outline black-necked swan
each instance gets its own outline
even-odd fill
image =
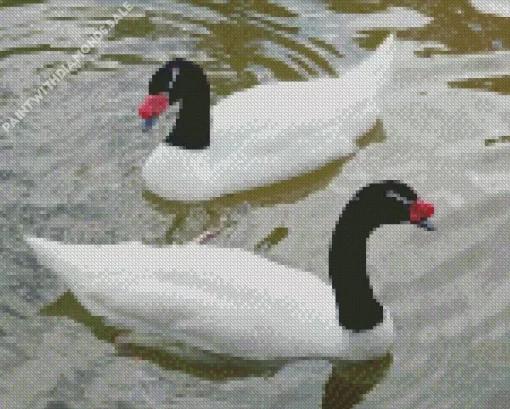
[[[231,95],[210,107],[210,87],[205,73],[197,64],[181,59],[176,59],[167,63],[154,74],[149,84],[149,94],[139,108],[139,114],[149,126],[170,104],[179,103],[179,110],[175,124],[166,138],[152,153],[143,167],[142,174],[147,189],[165,199],[185,202],[204,201],[290,179],[321,168],[329,163],[356,151],[356,140],[373,127],[380,112],[375,98],[384,90],[391,77],[396,45],[391,34],[378,49],[363,62],[338,78],[321,78],[303,82],[278,82],[260,85]]]
[[[412,187],[397,181],[384,181],[370,184],[359,190],[345,207],[333,233],[329,257],[330,283],[324,282],[312,274],[282,265],[241,249],[221,248],[194,243],[158,248],[135,242],[128,242],[115,245],[68,245],[39,238],[26,237],[26,241],[34,251],[40,264],[54,271],[62,277],[78,299],[93,315],[102,316],[109,322],[139,334],[149,334],[149,345],[161,345],[178,342],[219,354],[254,360],[329,359],[333,361],[370,359],[385,354],[393,342],[393,324],[389,313],[374,297],[366,269],[366,242],[372,232],[381,225],[408,223],[431,230],[429,219],[434,213],[434,206],[419,199]]]

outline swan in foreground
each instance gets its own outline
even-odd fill
[[[285,266],[241,249],[221,248],[194,243],[158,248],[135,242],[128,242],[115,245],[69,245],[27,236],[26,241],[34,251],[40,264],[54,271],[64,279],[77,298],[92,315],[104,317],[108,323],[146,335],[145,343],[161,349],[178,342],[210,352],[252,360],[328,359],[332,361],[371,359],[385,354],[392,344],[393,326],[389,313],[374,297],[366,269],[366,242],[372,232],[381,225],[408,223],[431,230],[429,218],[434,212],[434,206],[419,199],[413,189],[401,182],[386,181],[370,184],[358,191],[345,207],[333,234],[329,258],[330,283],[326,283],[310,273]]]
[[[149,94],[139,108],[139,113],[148,127],[170,104],[179,103],[179,110],[175,124],[166,139],[152,153],[143,167],[142,174],[147,189],[165,199],[185,202],[204,201],[290,179],[317,169],[356,150],[355,141],[373,127],[378,115],[376,99],[390,79],[396,45],[391,34],[372,56],[339,78],[321,78],[303,82],[279,82],[257,86],[231,95],[210,108],[210,88],[206,75],[198,65],[180,58],[169,62],[153,75],[149,85]]]

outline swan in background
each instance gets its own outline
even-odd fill
[[[135,242],[129,242],[113,245],[70,245],[33,237],[24,237],[33,250],[40,264],[54,271],[63,278],[77,298],[94,316],[103,316],[108,323],[145,335],[144,343],[162,349],[179,342],[213,353],[252,360],[293,360],[297,359],[364,360],[384,355],[392,345],[393,325],[388,311],[375,299],[366,269],[367,238],[381,225],[408,223],[431,230],[429,219],[434,213],[434,206],[419,199],[412,188],[400,181],[382,181],[367,185],[358,191],[344,208],[333,233],[329,257],[330,284],[309,273],[285,266],[241,249],[221,248],[194,243],[158,248]]]
[[[143,167],[142,174],[147,189],[164,199],[187,202],[204,201],[290,179],[317,169],[356,150],[355,141],[373,127],[378,115],[377,97],[391,78],[396,46],[394,36],[390,35],[370,57],[339,78],[322,78],[301,82],[278,82],[260,85],[233,94],[210,107],[210,86],[203,69],[194,63],[181,59],[176,59],[167,63],[154,74],[149,84],[149,94],[139,108],[139,114],[145,121],[146,128],[152,126],[153,122],[169,105],[178,103],[179,109],[174,127],[164,141],[152,153]]]

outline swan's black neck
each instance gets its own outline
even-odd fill
[[[169,145],[181,147],[187,149],[205,149],[210,146],[210,94],[208,88],[206,93],[201,90],[197,90],[193,92],[186,93],[180,100],[180,108],[174,128],[170,132],[164,141]]]
[[[335,294],[336,302],[338,310],[339,324],[348,330],[359,331],[371,329],[383,320],[383,308],[374,297],[366,269],[366,258],[367,240],[372,232],[380,225],[373,220],[367,219],[366,212],[354,205],[351,209],[346,210],[337,224],[332,240],[329,262],[329,272]]]

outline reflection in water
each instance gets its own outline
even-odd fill
[[[55,301],[40,310],[41,315],[67,317],[89,328],[94,336],[103,341],[116,345],[119,353],[125,356],[130,356],[149,361],[166,370],[182,371],[191,375],[212,380],[222,380],[233,378],[252,376],[267,376],[273,373],[282,366],[282,362],[270,362],[263,364],[255,362],[224,357],[209,353],[178,343],[172,345],[178,353],[173,354],[151,347],[129,343],[129,331],[106,325],[104,318],[93,316],[86,310],[70,291],[66,291]]]
[[[64,316],[84,325],[89,328],[94,335],[99,339],[110,343],[114,342],[117,337],[125,332],[114,327],[106,325],[104,321],[104,318],[92,316],[76,299],[70,291],[66,291],[56,300],[50,304],[44,307],[40,311],[40,315],[51,316]]]
[[[287,227],[275,227],[270,234],[256,244],[254,250],[265,251],[269,250],[272,247],[276,245],[287,237],[289,232]]]
[[[453,88],[478,89],[485,91],[495,92],[504,95],[510,95],[510,75],[504,75],[500,76],[486,78],[470,78],[457,81],[452,81],[447,84]]]
[[[348,409],[361,402],[364,395],[372,390],[383,378],[390,368],[393,361],[393,355],[389,353],[383,357],[377,359],[357,362],[352,361],[334,368],[325,386],[322,404],[322,409]]]
[[[149,191],[143,191],[143,198],[156,210],[162,213],[175,215],[174,221],[167,231],[165,243],[181,243],[189,240],[199,235],[205,231],[222,231],[230,226],[232,222],[232,214],[243,210],[245,206],[270,206],[285,203],[292,203],[305,197],[315,191],[325,187],[338,173],[342,165],[354,155],[351,155],[333,162],[318,170],[287,181],[280,182],[264,187],[225,196],[206,202],[191,204],[166,200]],[[203,220],[201,227],[196,224]],[[195,223],[195,228],[189,225]]]
[[[371,1],[361,0],[348,1],[338,0],[323,0],[327,5],[329,9],[337,13],[370,13],[384,11],[390,6],[387,4],[391,2],[380,0],[369,0]]]

